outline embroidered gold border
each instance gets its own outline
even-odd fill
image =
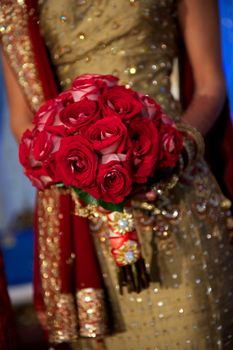
[[[104,291],[100,289],[84,288],[76,293],[76,297],[78,309],[78,313],[80,330],[79,331],[81,336],[85,337],[94,338],[101,335],[105,335],[107,332],[107,325],[106,327],[107,322],[106,307],[104,300]]]
[[[2,0],[0,8],[0,32],[3,49],[9,59],[9,63],[10,63],[19,83],[23,90],[32,111],[35,112],[44,101],[44,96],[42,86],[40,81],[35,63],[33,51],[28,30],[28,15],[32,15],[34,13],[28,14],[24,0]]]
[[[38,218],[39,240],[39,257],[41,278],[42,282],[43,296],[45,305],[49,340],[52,343],[56,343],[68,341],[75,341],[77,338],[77,315],[74,298],[72,294],[65,294],[61,293],[61,281],[59,271],[60,250],[59,241],[60,234],[59,213],[59,206],[61,190],[56,188],[52,188],[38,193]]]

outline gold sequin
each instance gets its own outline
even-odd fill
[[[226,227],[230,204],[221,194],[205,163],[200,159],[195,166],[187,171],[167,198],[161,196],[160,201],[154,205],[146,202],[135,204],[134,216],[147,268],[151,276],[151,288],[138,295],[129,295],[126,290],[120,297],[115,265],[109,253],[108,232],[103,216],[96,214],[91,225],[103,274],[103,278],[109,295],[109,302],[113,309],[113,324],[115,333],[104,341],[108,349],[117,350],[123,346],[128,349],[170,349],[174,350],[201,349],[219,349],[232,346],[233,283],[232,264],[233,256]],[[116,70],[121,82],[158,100],[164,110],[177,121],[181,114],[180,104],[172,97],[170,74],[178,51],[176,7],[177,1],[171,0],[153,0],[133,1],[127,0],[95,1],[69,0],[65,2],[61,0],[43,0],[41,7],[40,24],[45,36],[61,85],[65,88],[74,77],[85,72],[92,73],[109,74]],[[85,307],[84,317],[91,317],[96,313],[93,305],[86,305],[92,300],[91,296],[85,295],[84,299]],[[55,290],[60,290],[55,278],[44,278],[47,283],[53,282]],[[68,15],[66,21],[62,22],[60,16],[67,14],[70,7],[74,9],[72,16]],[[81,212],[85,216],[89,216],[92,209]],[[8,42],[9,53],[14,49],[12,43]],[[84,33],[85,39],[79,39],[80,33]],[[231,230],[232,224],[228,219],[228,229]],[[132,75],[128,68],[136,68]],[[4,33],[12,28],[1,28]],[[125,331],[120,334],[115,331],[120,329]],[[48,271],[44,271],[45,277],[49,275]],[[49,298],[51,292],[44,293]],[[116,21],[120,26],[113,25]],[[68,44],[69,50],[64,50]]]
[[[30,107],[34,113],[44,101],[44,97],[42,87],[37,70],[32,46],[31,44],[28,27],[27,16],[27,10],[23,0],[17,1],[8,1],[4,0],[1,2],[0,15],[0,22],[2,45],[4,51],[9,58],[9,61],[13,69],[24,92]]]
[[[102,335],[107,333],[106,324],[107,315],[106,314],[105,307],[104,292],[101,290],[90,288],[85,288],[76,293],[76,297],[79,313],[79,318],[81,327],[80,328],[80,335],[86,337],[97,337],[98,335]]]
[[[43,292],[44,295],[45,311],[47,327],[50,342],[57,343],[67,341],[73,341],[77,339],[77,318],[73,295],[61,293],[61,283],[59,271],[60,251],[58,235],[60,231],[59,210],[59,199],[62,192],[66,194],[66,190],[61,190],[57,188],[53,188],[39,193],[38,202],[38,214],[39,218],[38,222],[39,240],[39,246],[40,268]]]
[[[133,75],[136,74],[136,70],[137,71],[135,67],[133,67],[129,68],[130,75],[131,74]]]
[[[41,6],[40,23],[55,65],[62,88],[70,87],[67,78],[72,80],[74,76],[85,73],[110,74],[117,70],[117,75],[122,83],[128,88],[132,88],[150,95],[159,101],[166,112],[177,120],[180,116],[180,104],[172,97],[170,79],[163,79],[170,76],[173,66],[173,59],[177,52],[177,28],[174,14],[175,6],[174,1],[165,0],[164,5],[161,0],[156,0],[153,4],[151,0],[142,1],[132,0],[114,0],[108,3],[88,2],[82,3],[81,13],[74,0],[69,0],[65,8],[61,1],[55,2],[55,0],[48,1],[44,0]],[[64,48],[67,44],[71,49],[60,56],[60,48]],[[67,16],[66,20],[61,31],[61,16]],[[68,8],[74,9],[74,17],[68,15]],[[124,25],[124,18],[127,18],[127,26]],[[57,17],[59,21],[50,20]],[[156,22],[152,26],[151,19]],[[65,67],[69,66],[69,71]],[[85,16],[85,20],[81,19]]]
[[[78,36],[80,40],[84,40],[86,37],[84,33],[79,33]]]

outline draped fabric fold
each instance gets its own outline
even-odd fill
[[[169,197],[164,200],[158,208],[146,202],[134,207],[134,218],[146,264],[152,275],[150,287],[137,294],[120,293],[115,261],[109,253],[108,227],[106,221],[97,219],[90,224],[108,296],[106,300],[102,287],[102,281],[89,233],[86,219],[75,216],[74,199],[66,189],[54,187],[38,194],[36,222],[35,286],[37,306],[51,342],[73,341],[79,336],[92,338],[107,333],[104,299],[112,306],[112,323],[115,334],[103,340],[108,349],[154,348],[156,338],[156,347],[168,349],[171,342],[174,349],[198,348],[203,349],[215,349],[232,345],[232,335],[228,330],[232,329],[232,250],[229,246],[227,225],[232,232],[232,221],[229,210],[230,203],[222,194],[203,160],[199,159],[195,167],[191,167],[182,177]],[[170,93],[170,76],[173,59],[177,56],[175,41],[176,31],[175,0],[156,0],[127,2],[123,0],[102,1],[100,6],[98,1],[80,2],[79,7],[76,0],[45,0],[40,2],[40,22],[62,86],[70,83],[74,76],[86,71],[103,73],[116,72],[123,84],[132,83],[135,89],[147,93],[157,100],[176,121],[180,119],[180,106]],[[17,37],[20,28],[15,29],[15,25],[22,25],[21,16],[36,14],[31,1],[26,9],[23,0],[4,2],[3,12],[6,22],[1,25],[5,52],[13,60],[15,73],[31,104],[39,101],[31,98],[38,95],[35,83],[40,83],[41,91],[43,86],[38,69],[34,70],[36,60],[32,55],[36,50],[39,58],[42,47],[32,51],[32,41],[25,57],[21,48],[22,37]],[[75,33],[80,50],[88,55],[76,58],[77,41],[72,39]],[[42,69],[47,87],[51,86],[48,73]],[[14,4],[18,9],[12,12],[6,4]],[[64,59],[73,55],[75,59],[67,61],[69,65],[64,65]],[[30,37],[24,26],[24,41],[29,45],[26,38]],[[96,43],[96,47],[90,53],[89,42]],[[17,12],[17,21],[9,20]],[[108,40],[100,40],[100,34]],[[28,71],[33,72],[32,76],[28,77]],[[73,16],[65,16],[71,11]],[[111,51],[108,44],[111,39]],[[22,61],[26,56],[29,61]],[[30,81],[31,90],[27,87]]]
[[[106,333],[106,316],[102,278],[95,254],[87,220],[72,214],[74,205],[70,193],[66,190],[52,188],[38,194],[35,215],[34,292],[34,300],[40,321],[51,343],[77,340],[78,336],[93,337],[100,336]],[[45,100],[55,97],[58,91],[44,42],[39,31],[37,12],[37,1],[33,0],[20,1],[10,0],[2,0],[0,21],[1,27],[1,38],[3,49],[10,62],[12,69],[32,111],[34,113]]]

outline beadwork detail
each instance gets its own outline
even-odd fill
[[[109,294],[109,301],[113,307],[114,326],[118,321],[118,327],[126,331],[104,339],[106,349],[117,350],[123,346],[128,350],[137,349],[175,350],[232,348],[233,311],[232,304],[233,296],[232,249],[229,245],[228,231],[232,236],[233,226],[230,211],[230,203],[221,193],[206,164],[200,159],[195,167],[191,167],[179,180],[176,188],[172,189],[167,198],[160,198],[159,203],[135,203],[133,214],[147,268],[151,276],[150,288],[138,294],[134,293],[119,295],[119,282],[116,277],[116,268],[109,250],[109,230],[104,213],[96,213],[91,224],[94,238],[99,235],[96,245],[105,284]],[[74,77],[85,72],[117,75],[125,86],[148,94],[159,102],[167,113],[178,121],[181,113],[180,104],[172,97],[170,76],[177,53],[176,0],[103,0],[99,1],[85,0],[40,0],[40,23],[62,88],[69,86]],[[84,216],[89,216],[91,209],[79,212]],[[4,24],[0,29],[2,34],[5,30]],[[125,226],[127,222],[121,221],[121,227]],[[81,209],[77,202],[77,212]]]
[[[28,14],[26,6],[23,0],[21,1],[16,1],[12,0],[10,1],[4,0],[1,1],[0,16],[0,33],[3,50],[9,58],[9,61],[17,77],[17,79],[23,90],[30,106],[34,113],[44,101],[44,97],[42,87],[38,75],[35,63],[33,51],[29,35],[27,18],[34,13]]]
[[[59,271],[60,248],[59,247],[60,221],[59,223],[59,201],[60,195],[66,190],[61,190],[54,188],[39,193],[38,204],[38,220],[39,242],[39,256],[41,277],[45,309],[45,313],[50,343],[58,343],[77,339],[77,318],[73,295],[61,293],[61,283]]]
[[[99,335],[102,335],[107,333],[106,325],[106,321],[107,317],[105,308],[104,291],[91,288],[84,288],[76,293],[76,297],[79,314],[80,324],[81,326],[79,332],[80,332],[80,336],[93,338]]]
[[[143,1],[139,0],[83,1],[79,4],[73,0],[68,0],[66,8],[70,8],[77,12],[77,16],[65,10],[63,3],[55,0],[46,1],[42,0],[40,4],[40,25],[51,53],[51,57],[57,70],[59,80],[62,88],[69,87],[74,76],[85,73],[113,74],[119,77],[121,84],[150,95],[158,101],[169,115],[177,119],[180,115],[180,103],[174,99],[171,90],[171,82],[170,77],[173,67],[173,59],[177,51],[177,31],[174,12],[176,3],[172,0],[147,0]],[[85,14],[85,20],[81,19]],[[124,24],[127,18],[127,26]]]

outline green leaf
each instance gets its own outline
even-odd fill
[[[80,199],[84,201],[85,203],[90,204],[96,206],[100,206],[104,208],[105,209],[112,211],[117,211],[122,212],[124,208],[126,201],[116,204],[110,202],[106,202],[100,199],[97,199],[88,193],[82,190],[75,187],[72,187],[72,189],[76,192]]]
[[[106,202],[102,200],[98,200],[100,206],[101,206],[105,209],[112,211],[115,211],[122,212],[124,208],[125,202],[123,202],[116,204],[110,202]]]

